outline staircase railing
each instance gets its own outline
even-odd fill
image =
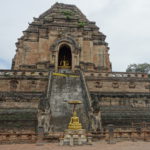
[[[54,72],[50,71],[48,77],[49,75],[48,80],[47,92],[46,97],[49,98],[50,98],[51,92],[50,93],[52,85],[51,83],[52,79],[52,73]]]
[[[88,117],[89,125],[88,129],[92,128],[91,127],[90,123],[90,119],[91,105],[91,98],[88,90],[84,76],[82,71],[80,71],[81,84],[83,91],[83,95],[85,98],[84,102],[85,106],[85,109]]]

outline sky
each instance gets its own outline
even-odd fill
[[[87,17],[91,21],[95,21],[101,32],[102,32],[107,36],[106,41],[109,45],[110,49],[109,53],[113,71],[124,72],[129,64],[136,63],[136,64],[145,63],[150,63],[150,0],[89,0],[1,0],[0,3],[0,65],[0,69],[11,69],[11,62],[16,50],[15,43],[22,35],[22,31],[26,30],[29,22],[30,24],[33,20],[33,17],[37,17],[51,7],[55,3],[57,2],[69,4],[75,4]]]

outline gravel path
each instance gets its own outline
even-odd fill
[[[59,146],[58,143],[53,143],[45,144],[42,146],[38,146],[35,144],[20,144],[4,145],[0,145],[0,150],[150,150],[150,142],[120,142],[116,144],[108,144],[104,141],[100,141],[102,142],[96,142],[92,144],[94,145],[78,146],[73,147],[67,146]]]

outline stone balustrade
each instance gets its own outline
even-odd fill
[[[84,72],[85,77],[90,77],[103,78],[107,78],[105,77],[110,78],[108,77],[113,78],[148,78],[148,74],[144,73],[132,73],[118,72]]]
[[[116,72],[84,72],[85,77],[92,77],[103,78],[107,77],[114,78],[148,78],[148,74],[142,73],[132,73]],[[50,72],[46,71],[39,71],[35,70],[37,71],[31,70],[33,71],[19,70],[0,70],[0,77],[3,76],[3,77],[16,76],[46,76],[44,77],[48,76],[48,73]]]
[[[19,70],[0,70],[0,77],[5,77],[20,76],[42,76],[40,77],[44,76],[42,77],[47,77],[49,73],[48,71],[36,71],[38,70],[34,71],[35,70],[31,71]]]

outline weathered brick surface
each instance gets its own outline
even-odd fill
[[[48,13],[46,12],[38,18],[37,18],[29,25],[28,29],[23,32],[24,34],[18,41],[16,44],[17,48],[17,52],[13,60],[14,65],[13,66],[14,69],[21,69],[21,65],[36,65],[36,63],[41,62],[47,61],[51,65],[55,65],[55,69],[57,69],[58,58],[59,52],[59,47],[63,44],[68,44],[71,48],[73,60],[76,60],[75,62],[73,61],[72,67],[74,71],[75,66],[79,66],[80,62],[84,63],[85,67],[89,63],[95,64],[95,69],[98,69],[99,66],[101,66],[101,70],[104,69],[107,71],[111,71],[111,67],[110,64],[107,44],[105,41],[106,36],[102,34],[104,33],[99,32],[99,28],[94,23],[89,21],[74,5],[70,6],[62,4],[55,4]],[[101,55],[98,54],[101,53]],[[86,69],[88,68],[83,68]]]
[[[114,124],[118,126],[123,126],[125,125],[130,126],[134,122],[150,122],[150,113],[149,109],[150,105],[150,80],[147,74],[142,74],[111,72],[111,64],[109,58],[109,49],[108,45],[105,41],[106,36],[101,32],[94,22],[89,21],[76,6],[57,3],[53,7],[35,19],[24,32],[22,37],[18,39],[18,42],[16,43],[17,51],[12,63],[12,70],[0,70],[0,132],[7,133],[17,132],[26,133],[30,132],[35,133],[38,126],[38,117],[41,118],[41,124],[46,124],[48,130],[50,130],[49,125],[50,116],[51,116],[50,104],[51,102],[54,110],[52,113],[60,109],[59,106],[60,99],[62,100],[61,94],[68,98],[73,98],[74,85],[68,84],[69,79],[64,82],[67,82],[59,87],[59,85],[63,79],[58,80],[54,83],[53,87],[58,87],[59,89],[55,88],[56,91],[52,93],[52,81],[51,70],[56,72],[60,71],[58,66],[60,47],[66,45],[70,48],[71,54],[71,70],[68,71],[78,76],[79,71],[83,72],[82,83],[77,85],[76,84],[77,90],[82,91],[84,103],[86,110],[89,115],[92,111],[96,114],[99,110],[101,114],[102,125],[105,127],[109,124]],[[61,93],[64,89],[61,89],[65,84],[69,86],[65,89],[67,94]],[[55,116],[62,113],[58,112],[53,115]],[[25,139],[29,135],[24,135]],[[50,97],[54,98],[50,101]],[[92,101],[84,101],[88,99]],[[54,106],[57,106],[56,110]],[[4,136],[5,139],[8,136]],[[56,100],[58,101],[56,105]]]

